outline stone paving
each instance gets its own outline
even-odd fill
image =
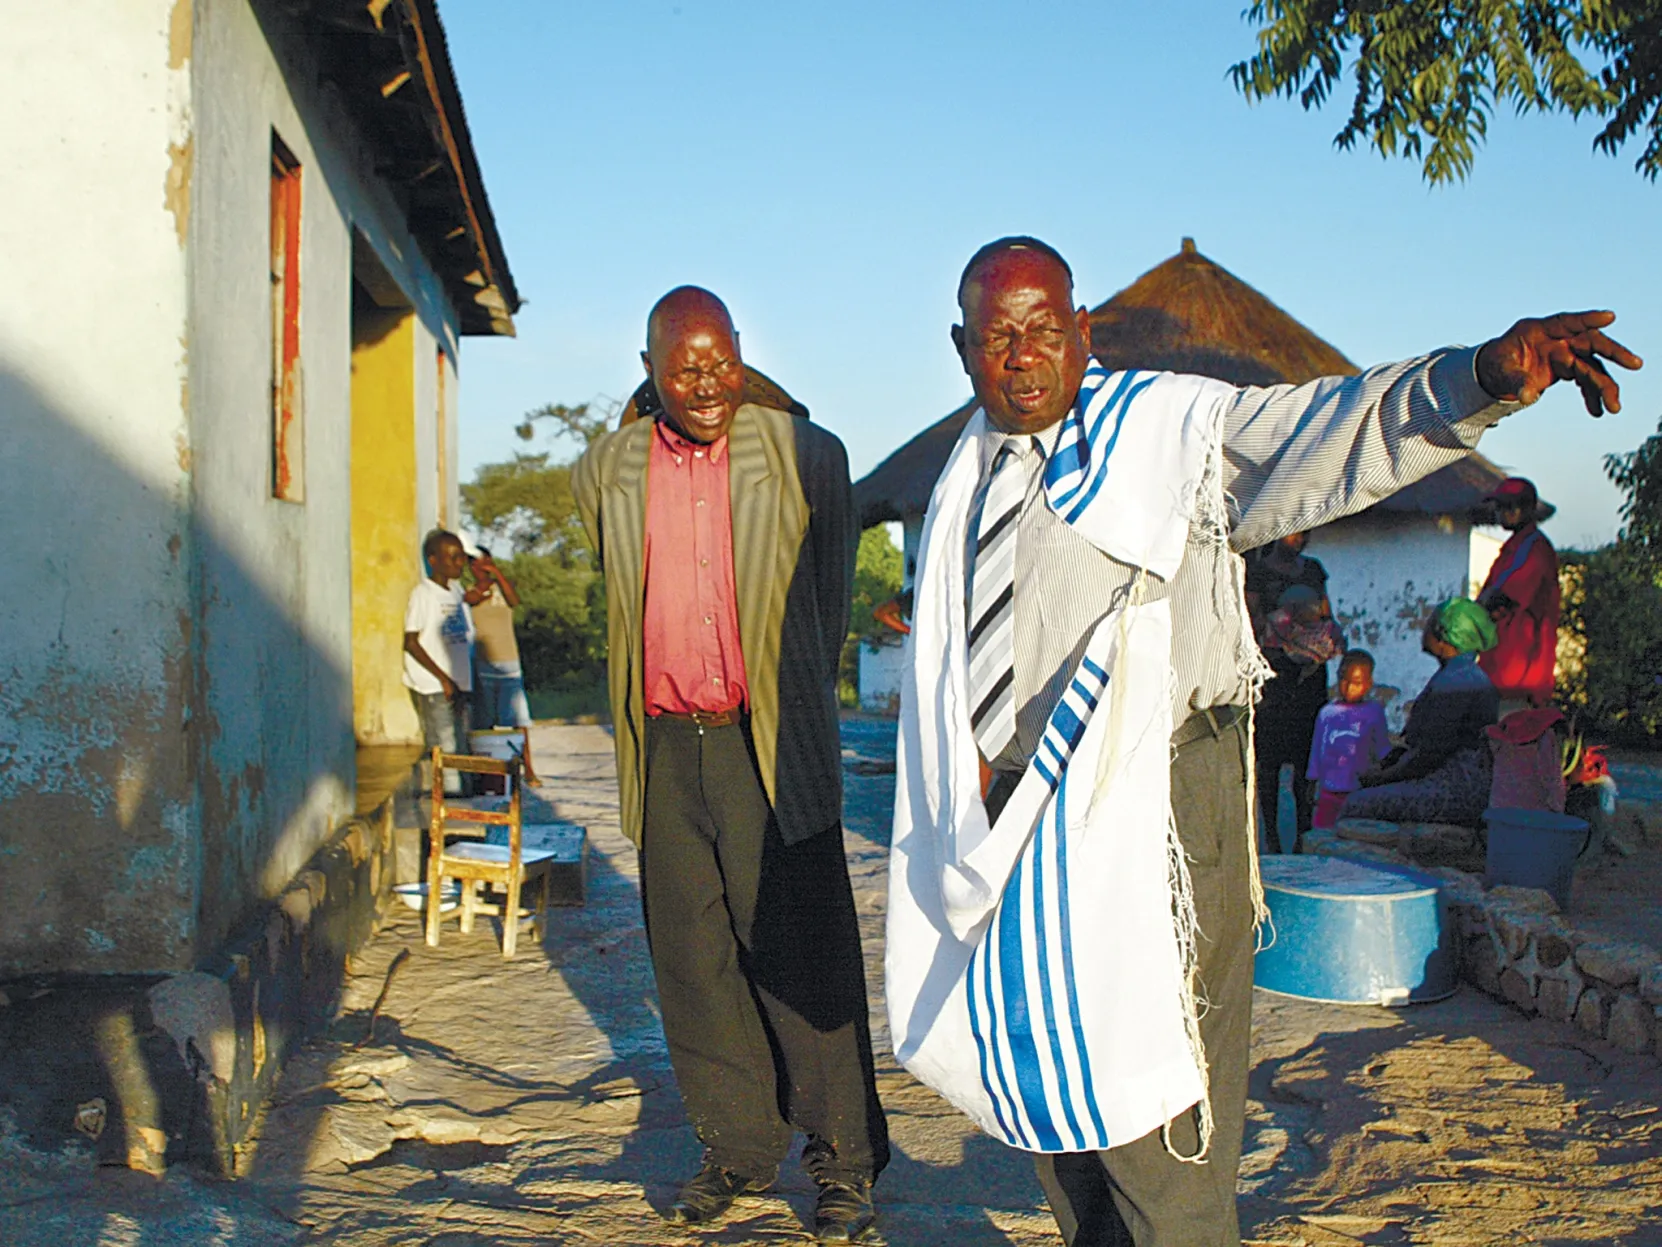
[[[39,1157],[0,1139],[0,1243],[29,1247],[328,1244],[346,1247],[806,1242],[812,1186],[792,1164],[776,1190],[743,1204],[721,1229],[695,1234],[664,1225],[654,1212],[698,1159],[667,1064],[639,919],[634,854],[618,832],[609,740],[599,727],[538,728],[535,755],[559,814],[588,825],[593,842],[587,907],[556,912],[544,942],[504,963],[489,921],[464,938],[448,923],[439,950],[424,947],[415,915],[400,911],[354,961],[339,1022],[291,1062],[234,1184],[210,1184],[177,1169],[159,1181],[122,1171],[92,1171],[79,1155]],[[1249,1126],[1240,1186],[1247,1241],[1266,1244],[1662,1243],[1662,1082],[1654,1058],[1629,1056],[1568,1026],[1529,1019],[1468,988],[1446,1002],[1399,1011],[1317,1005],[1258,994]],[[862,920],[873,1000],[880,1085],[897,1152],[878,1189],[881,1240],[891,1244],[1034,1247],[1059,1243],[1028,1160],[987,1139],[893,1063],[879,1001],[892,727],[859,719],[848,724],[848,858]],[[380,1021],[366,1034],[369,1008],[402,950]]]

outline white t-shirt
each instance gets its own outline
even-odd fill
[[[471,614],[459,581],[445,587],[425,577],[411,592],[405,615],[404,631],[417,633],[420,644],[430,658],[450,677],[460,690],[471,691],[472,679],[470,653],[475,634]],[[406,651],[404,655],[403,683],[419,694],[437,694],[443,691],[438,679]]]

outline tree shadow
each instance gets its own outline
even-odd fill
[[[1662,1159],[1662,1134],[1624,1124],[1653,1118],[1662,1104],[1653,1058],[1627,1055],[1564,1024],[1529,1018],[1467,986],[1448,1000],[1385,1013],[1358,1005],[1359,1029],[1321,1029],[1333,1007],[1308,1005],[1313,1034],[1293,1049],[1257,1060],[1251,1072],[1241,1212],[1244,1235],[1271,1238],[1289,1222],[1332,1224],[1358,1242],[1476,1241],[1485,1228],[1456,1222],[1475,1208],[1539,1205],[1530,1226],[1531,1242],[1662,1242],[1662,1228],[1635,1238],[1641,1219],[1594,1228],[1587,1234],[1552,1237],[1554,1220],[1586,1222],[1594,1172],[1599,1201],[1631,1192],[1633,1205],[1652,1206]]]
[[[362,880],[349,869],[320,880],[332,905],[309,895],[304,923],[281,910],[278,899],[353,814],[355,762],[350,651],[342,621],[351,618],[348,549],[322,536],[345,530],[347,455],[334,458],[328,421],[318,420],[313,501],[304,507],[271,499],[265,463],[232,443],[264,445],[269,421],[264,386],[252,411],[185,409],[176,445],[148,457],[115,413],[78,409],[40,387],[26,368],[7,366],[0,342],[0,403],[8,438],[0,463],[0,514],[15,537],[12,575],[30,590],[0,600],[0,861],[13,903],[0,911],[0,1102],[30,1148],[78,1150],[99,1165],[159,1167],[188,1161],[228,1169],[279,1066],[337,1002],[349,948],[367,933]],[[190,988],[166,1003],[157,990],[178,980]]]

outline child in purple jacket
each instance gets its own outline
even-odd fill
[[[1347,796],[1360,786],[1358,776],[1376,764],[1391,748],[1382,705],[1367,699],[1373,684],[1374,659],[1366,650],[1350,650],[1340,660],[1337,684],[1338,699],[1322,708],[1317,717],[1306,776],[1320,783],[1311,823],[1317,829],[1334,827]]]

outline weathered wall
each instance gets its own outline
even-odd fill
[[[0,598],[0,868],[9,900],[0,910],[0,972],[169,970],[187,967],[216,945],[258,899],[275,896],[353,806],[350,411],[352,237],[360,233],[415,308],[414,438],[434,446],[435,343],[454,351],[454,315],[339,102],[311,65],[295,28],[269,0],[98,0],[16,9],[0,59],[0,97],[11,117],[50,120],[5,128],[0,147],[8,169],[28,171],[27,188],[0,205],[0,250],[8,259],[0,300],[0,512],[12,544],[11,591]],[[271,498],[269,218],[268,173],[273,128],[304,165],[301,314],[306,502]],[[436,514],[436,480],[417,483]]]
[[[1329,592],[1335,616],[1351,646],[1369,649],[1376,657],[1376,683],[1400,690],[1386,710],[1393,728],[1401,728],[1403,703],[1417,696],[1436,668],[1435,661],[1420,651],[1422,626],[1434,606],[1446,598],[1467,592],[1472,561],[1470,525],[1464,519],[1376,512],[1336,522],[1312,532],[1306,552],[1323,563],[1329,574]]]
[[[0,970],[168,968],[191,961],[197,900],[199,815],[186,750],[191,631],[188,436],[186,417],[186,240],[190,219],[189,8],[164,0],[107,0],[87,4],[10,6],[0,61],[0,110],[14,120],[0,132],[0,160],[13,174],[12,192],[0,204],[0,253],[6,257],[0,304],[0,517],[11,553],[0,608],[0,871],[8,902],[0,908]]]
[[[360,236],[414,309],[413,410],[407,411],[418,443],[435,439],[433,355],[436,340],[454,341],[453,318],[439,284],[374,173],[376,162],[317,70],[299,31],[275,4],[242,0],[196,0],[192,54],[196,161],[193,194],[191,289],[193,520],[200,532],[197,619],[204,875],[198,947],[216,945],[253,899],[275,896],[353,807],[352,257],[354,233]],[[272,498],[268,167],[273,130],[302,165],[301,358],[303,384],[305,501],[297,504]],[[397,664],[396,650],[370,659]]]

